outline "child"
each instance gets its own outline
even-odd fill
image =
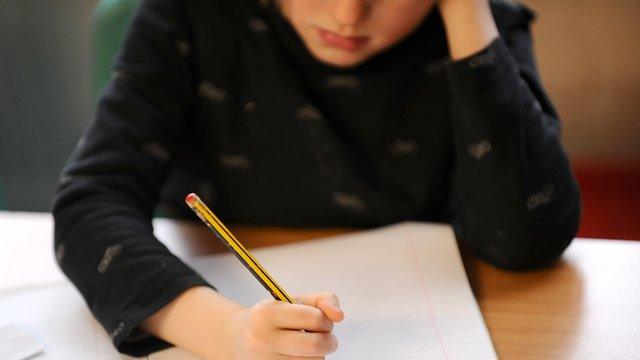
[[[142,356],[173,343],[210,359],[272,359],[323,358],[338,346],[331,326],[343,318],[336,295],[325,293],[301,295],[301,304],[286,304],[268,300],[247,309],[218,294],[204,279],[172,255],[152,234],[151,220],[154,209],[188,211],[182,200],[191,190],[199,193],[226,223],[246,222],[290,226],[378,226],[410,219],[451,222],[459,240],[488,262],[507,269],[528,269],[547,265],[560,255],[577,232],[580,214],[580,194],[560,142],[558,118],[540,82],[534,62],[529,25],[533,15],[527,8],[509,1],[467,0],[284,0],[259,3],[255,0],[146,0],[140,5],[115,66],[113,80],[103,93],[94,119],[65,169],[54,202],[56,255],[62,269],[82,294],[120,352]]]

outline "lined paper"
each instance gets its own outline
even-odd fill
[[[292,294],[332,290],[339,298],[347,319],[335,327],[334,331],[339,341],[339,350],[328,358],[339,359],[496,359],[492,343],[477,304],[469,286],[452,230],[449,226],[418,223],[405,223],[379,229],[314,241],[254,250],[254,255],[285,289]],[[191,264],[223,294],[247,306],[271,296],[230,253],[197,259]]]

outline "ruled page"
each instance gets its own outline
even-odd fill
[[[334,291],[339,297],[347,319],[335,327],[334,332],[339,340],[339,350],[328,358],[336,359],[495,359],[496,355],[483,319],[468,283],[452,230],[449,226],[419,223],[404,223],[379,229],[314,241],[254,250],[254,255],[283,287],[291,294],[322,291]],[[241,264],[230,253],[197,259],[191,264],[222,293],[247,306],[270,296]]]

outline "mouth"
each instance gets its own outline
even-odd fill
[[[369,41],[369,37],[365,36],[344,36],[321,28],[317,28],[319,37],[325,45],[336,48],[352,52],[360,49]]]

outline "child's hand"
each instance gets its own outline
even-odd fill
[[[333,293],[313,293],[297,297],[299,303],[293,304],[272,300],[264,300],[247,309],[238,310],[230,316],[225,327],[227,344],[230,348],[231,359],[262,359],[266,360],[275,359],[320,359],[336,350],[338,343],[337,339],[331,332],[335,322],[343,321],[344,315],[339,306],[338,298]]]

